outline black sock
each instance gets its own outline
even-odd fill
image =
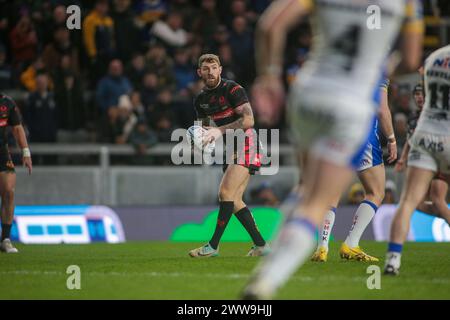
[[[2,241],[7,238],[10,238],[10,233],[12,225],[10,224],[3,224],[2,222],[1,226],[2,230],[1,241]]]
[[[215,231],[209,243],[214,249],[217,249],[220,240],[233,213],[234,206],[234,202],[232,201],[220,201],[219,204],[219,212]]]
[[[266,243],[262,236],[257,227],[254,219],[250,211],[246,206],[234,214],[247,231],[251,237],[253,241],[256,246],[264,246]]]

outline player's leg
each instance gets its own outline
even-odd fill
[[[430,190],[430,198],[432,202],[434,209],[433,211],[437,214],[437,216],[446,220],[449,225],[450,223],[450,210],[446,201],[448,190],[448,184],[445,180],[439,179],[433,179],[431,183]]]
[[[348,235],[340,250],[340,254],[342,258],[363,261],[371,261],[376,262],[378,259],[367,254],[359,248],[359,242],[363,233],[373,218],[384,197],[385,187],[385,168],[383,164],[381,164],[362,171],[358,172],[358,176],[365,190],[365,198],[361,203],[355,213],[352,226],[351,227]]]
[[[450,224],[450,210],[448,207],[446,199],[448,190],[448,184],[446,181],[439,178],[440,179],[433,179],[429,188],[428,197],[418,205],[416,209],[426,214],[437,217],[445,219]]]
[[[330,206],[325,214],[324,219],[322,223],[319,227],[318,234],[318,241],[317,248],[311,258],[312,261],[321,262],[326,262],[328,254],[329,248],[329,241],[332,233],[332,229],[334,225],[336,209],[338,205],[340,198],[341,197],[334,199],[331,206]]]
[[[14,194],[16,182],[16,173],[9,171],[0,172],[0,184],[1,206],[1,223],[2,229],[0,249],[2,252],[11,253],[17,253],[18,251],[12,244],[10,238],[10,234],[14,216]]]
[[[190,251],[189,254],[192,257],[203,257],[218,256],[218,247],[220,240],[233,213],[234,209],[234,201],[236,190],[248,177],[248,169],[239,165],[229,164],[226,169],[219,187],[219,210],[216,227],[211,240],[204,246]]]
[[[296,208],[291,218],[286,221],[273,245],[273,250],[259,266],[244,294],[245,298],[270,297],[279,286],[286,282],[293,272],[308,259],[315,246],[315,235],[316,227],[322,223],[330,203],[343,192],[351,180],[353,171],[347,167],[331,163],[321,158],[312,157],[310,163],[303,169],[313,173],[305,175],[303,200]]]
[[[396,211],[394,218],[391,225],[390,240],[385,262],[385,274],[390,274],[397,275],[400,267],[402,247],[407,237],[410,225],[410,219],[412,214],[427,192],[434,175],[434,172],[428,169],[424,169],[410,166],[407,169],[405,185],[402,192],[399,206]]]
[[[253,241],[254,245],[250,251],[248,252],[247,256],[260,256],[268,254],[269,249],[257,226],[254,218],[249,209],[243,200],[243,196],[248,184],[250,178],[250,174],[248,174],[247,179],[240,185],[236,191],[234,202],[234,213],[236,217],[240,222],[249,234]]]

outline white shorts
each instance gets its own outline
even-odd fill
[[[450,174],[450,135],[438,135],[416,130],[409,142],[411,146],[408,156],[408,166],[416,167],[447,175]]]
[[[291,89],[289,100],[288,119],[290,123],[293,137],[300,149],[307,150],[319,158],[329,161],[337,165],[351,167],[355,169],[360,166],[360,161],[366,148],[367,141],[375,119],[375,110],[371,101],[363,102],[346,93],[325,91],[321,88],[317,90],[301,90],[294,85]]]

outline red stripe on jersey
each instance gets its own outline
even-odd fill
[[[217,113],[213,115],[212,114],[212,119],[215,120],[223,119],[231,116],[234,115],[234,110],[230,108],[227,109],[221,112]]]
[[[233,87],[230,91],[231,95],[232,94],[237,90],[242,87],[239,85],[237,85]]]

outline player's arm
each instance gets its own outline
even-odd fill
[[[245,130],[254,127],[254,118],[251,106],[249,102],[245,102],[234,109],[234,112],[240,117],[235,121],[230,123],[219,127],[204,127],[208,130],[204,138],[204,144],[209,143],[217,139],[221,136],[226,133],[227,130],[233,130],[240,129]]]
[[[284,53],[286,39],[286,35],[290,28],[300,21],[300,18],[312,9],[312,0],[279,0],[273,2],[260,18],[257,25],[256,32],[256,56],[257,72],[259,76],[267,75],[276,76],[280,76],[282,72],[282,60]]]
[[[402,153],[395,165],[395,171],[399,172],[404,170],[404,169],[406,166],[407,162],[407,158],[410,148],[409,142],[407,141],[404,146],[402,152]]]
[[[245,89],[238,84],[234,83],[227,88],[227,95],[230,105],[233,108],[234,114],[238,116],[236,120],[228,124],[215,128],[210,127],[206,127],[208,131],[204,140],[207,142],[210,142],[215,140],[221,136],[226,133],[227,130],[233,130],[240,129],[245,130],[254,127],[254,118],[252,109],[247,95]]]
[[[401,33],[400,51],[402,57],[401,61],[393,73],[398,74],[408,73],[416,71],[419,67],[421,62],[423,47],[424,28],[425,28],[423,19],[422,8],[422,4],[417,0],[409,0],[406,5],[406,18]]]
[[[10,100],[12,107],[9,114],[9,123],[12,128],[12,133],[18,145],[22,151],[22,159],[23,165],[27,167],[30,175],[32,171],[32,166],[31,153],[28,144],[24,128],[23,128],[21,116],[20,112],[17,106],[13,100]]]
[[[32,172],[32,166],[31,153],[28,144],[24,128],[23,128],[22,124],[19,124],[12,127],[12,133],[18,145],[22,151],[22,155],[23,165],[27,167],[30,175]]]
[[[245,130],[253,127],[254,125],[254,118],[251,106],[249,102],[246,102],[239,106],[234,109],[235,115],[236,113],[239,117],[237,120],[229,124],[218,127],[223,135],[224,133],[225,135],[227,129],[240,129]]]
[[[394,130],[392,122],[392,116],[389,108],[388,101],[387,86],[387,82],[384,87],[383,85],[380,90],[381,91],[380,95],[381,95],[380,103],[379,116],[380,127],[382,132],[388,141],[388,150],[389,156],[387,160],[389,164],[393,162],[397,159],[397,148]]]

